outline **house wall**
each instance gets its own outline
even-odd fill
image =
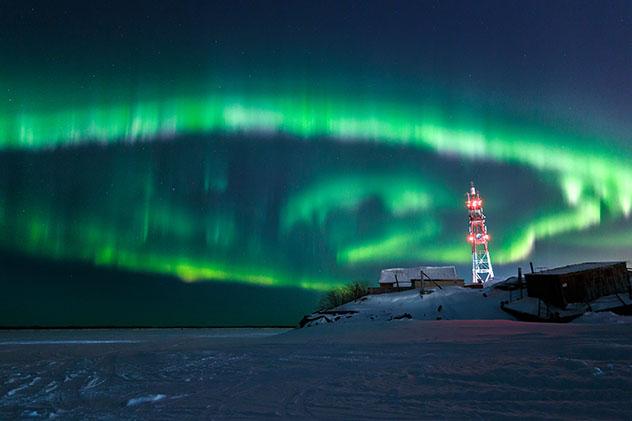
[[[438,285],[442,287],[447,286],[457,286],[464,287],[464,279],[444,279],[428,280],[424,279],[423,282],[420,280],[414,280],[415,288],[421,288],[423,283],[423,287],[428,288],[432,288]]]

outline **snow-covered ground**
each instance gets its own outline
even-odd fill
[[[0,331],[0,419],[30,418],[95,419],[145,418],[158,419],[292,418],[297,419],[467,419],[475,418],[632,419],[632,324],[599,315],[597,324],[586,315],[581,323],[559,325],[497,320],[367,320],[363,323],[332,323],[292,331],[180,329],[156,330],[33,331]],[[411,311],[403,293],[401,306]],[[446,314],[452,312],[449,304],[444,304]]]
[[[373,321],[387,321],[395,319],[436,320],[514,320],[512,316],[501,310],[500,305],[501,301],[509,299],[509,293],[491,288],[479,289],[474,289],[451,286],[436,288],[430,293],[421,295],[417,289],[367,296],[333,309],[342,313],[327,316],[308,324],[310,326],[331,322],[342,323],[353,323]],[[318,318],[318,313],[313,316]]]
[[[337,324],[364,323],[377,321],[414,320],[515,320],[514,317],[501,309],[501,302],[510,300],[509,292],[493,288],[473,289],[454,286],[448,286],[441,289],[437,288],[426,294],[420,294],[418,290],[408,290],[400,292],[370,295],[338,307],[324,314],[317,312],[308,317],[314,319],[305,326],[312,327],[333,322]],[[594,301],[589,308],[586,304],[569,305],[567,311],[559,310],[562,315],[566,313],[575,314],[583,312],[590,308],[595,309],[611,307],[620,304],[616,296],[608,296]],[[573,323],[614,322],[624,323],[631,321],[632,317],[618,316],[610,312],[588,313]],[[511,305],[516,308],[537,313],[538,300],[526,297],[526,290],[524,300],[514,301],[521,296],[519,291],[512,294],[513,301]]]
[[[474,289],[451,286],[441,288],[435,288],[432,293],[421,295],[417,289],[400,292],[375,295],[370,295],[362,299],[343,305],[339,309],[354,310],[360,312],[353,318],[355,322],[368,318],[386,320],[408,312],[414,320],[438,320],[505,319],[509,320],[514,318],[500,309],[500,301],[508,299],[508,292],[488,288],[484,289]]]

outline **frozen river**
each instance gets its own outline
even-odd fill
[[[189,329],[0,331],[0,419],[29,418],[111,419],[115,418],[186,419],[249,417],[264,418],[412,419],[523,417],[557,419],[632,418],[632,324],[581,324],[559,325],[530,324],[508,321],[402,321],[320,326],[294,331],[275,329]]]

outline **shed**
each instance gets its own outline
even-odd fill
[[[537,298],[563,309],[570,303],[587,303],[600,297],[613,294],[630,292],[630,284],[629,277],[625,262],[590,262],[566,266],[534,273],[525,274],[528,296]]]

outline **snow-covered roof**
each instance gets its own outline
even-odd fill
[[[381,270],[380,281],[379,279],[380,284],[394,284],[398,282],[400,286],[404,287],[411,286],[411,279],[422,279],[422,273],[424,274],[423,279],[436,279],[438,280],[457,279],[456,267],[452,266],[443,266],[439,267],[429,266],[417,266],[419,267],[403,268],[392,268]]]
[[[547,275],[559,275],[572,273],[595,269],[595,268],[608,267],[626,262],[613,261],[611,262],[587,262],[578,264],[574,264],[552,269],[537,272],[534,274]]]

